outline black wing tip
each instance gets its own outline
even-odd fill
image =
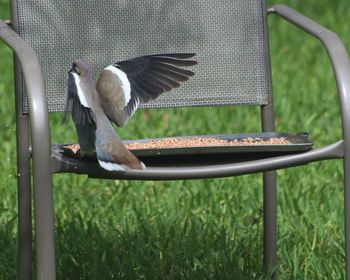
[[[194,57],[197,54],[195,53],[165,53],[161,54],[157,54],[147,55],[147,57],[168,57],[182,59],[186,59]]]
[[[117,62],[114,62],[114,63],[110,65],[113,66],[119,69],[124,70],[121,68],[129,67],[133,67],[135,62],[136,61],[147,58],[152,60],[152,59],[160,61],[165,60],[166,62],[180,66],[193,66],[199,63],[195,60],[188,60],[196,55],[196,53],[164,53],[162,54],[157,54],[145,55]]]
[[[154,55],[150,56],[145,57],[151,62],[157,62],[171,65],[176,66],[184,67],[193,66],[197,64],[197,61],[195,60],[191,60],[177,57],[165,56],[167,55],[161,56],[157,55]]]
[[[145,56],[145,57],[157,59],[174,59],[174,61],[179,60],[177,61],[182,61],[186,63],[186,66],[192,66],[197,64],[198,62],[195,60],[187,60],[194,57],[195,55],[196,57],[196,53],[165,53],[163,54],[154,54]]]
[[[195,72],[191,71],[188,70],[187,72],[187,76],[190,76],[188,77],[193,76],[195,75]]]

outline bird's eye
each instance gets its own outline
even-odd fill
[[[68,73],[76,73],[76,65],[73,63],[71,68],[69,69]]]
[[[72,67],[73,71],[79,75],[81,74],[80,68],[74,63],[73,63]]]

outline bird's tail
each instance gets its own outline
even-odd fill
[[[134,169],[138,169],[143,170],[141,169],[146,169],[146,165],[132,154],[133,160],[130,160],[126,163],[116,162],[114,159],[110,160],[110,156],[105,154],[103,151],[101,154],[101,150],[97,148],[97,156],[99,164],[103,169],[110,171],[124,171]]]
[[[127,149],[123,143],[116,134],[110,122],[106,119],[101,126],[97,125],[96,134],[96,142],[95,142],[97,158],[101,167],[109,171],[124,171],[130,169],[145,169],[145,165],[133,154]]]

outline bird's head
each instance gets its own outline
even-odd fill
[[[77,59],[73,61],[72,67],[69,71],[69,73],[75,73],[79,75],[80,76],[84,76],[91,75],[91,67],[87,61],[82,59]]]

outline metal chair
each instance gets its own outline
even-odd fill
[[[138,1],[118,1],[108,0],[95,4],[84,1],[12,0],[12,22],[0,21],[0,37],[15,53],[18,179],[19,204],[19,279],[31,279],[32,234],[31,221],[31,177],[33,178],[34,192],[37,274],[39,279],[55,279],[54,222],[52,190],[52,174],[63,172],[86,174],[92,177],[149,180],[169,180],[225,177],[260,172],[264,172],[264,270],[276,278],[274,271],[276,264],[276,169],[307,164],[311,162],[330,159],[342,159],[344,164],[346,276],[350,279],[350,82],[350,64],[346,50],[337,35],[284,5],[276,5],[267,10],[264,0],[246,0],[224,1],[219,4],[214,1],[172,1],[168,0],[144,1],[141,6]],[[203,162],[186,167],[163,166],[117,173],[106,172],[98,168],[96,162],[84,162],[60,156],[51,145],[48,113],[64,110],[66,88],[66,72],[73,59],[83,57],[90,61],[96,71],[116,60],[145,54],[167,52],[196,52],[199,63],[196,77],[172,95],[165,94],[160,98],[144,107],[206,106],[247,104],[261,106],[262,130],[268,132],[275,131],[268,41],[267,14],[276,14],[310,34],[322,42],[328,53],[336,79],[341,109],[343,139],[323,147],[290,154],[278,155],[267,154],[262,158],[220,162]]]

